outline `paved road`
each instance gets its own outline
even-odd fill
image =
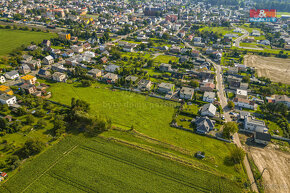
[[[239,28],[240,30],[241,29],[243,35],[239,37],[235,40],[234,39],[233,46],[236,47],[244,49],[258,50],[262,50],[261,51],[265,49],[261,48],[249,47],[244,47],[240,46],[240,41],[249,36],[249,32],[246,30],[242,28]],[[231,24],[234,28],[238,29],[235,25],[231,23]]]
[[[229,110],[227,107],[227,98],[224,91],[225,89],[223,83],[223,77],[221,73],[222,71],[221,66],[217,64],[213,61],[205,56],[203,56],[202,54],[200,55],[206,58],[208,62],[209,62],[213,65],[216,70],[216,87],[218,90],[218,92],[217,93],[220,100],[221,107],[222,107],[224,111],[225,121],[227,122],[232,121],[229,114]],[[251,170],[249,162],[246,156],[243,162],[247,172],[247,174],[251,184],[251,189],[256,192],[259,192],[253,176],[252,170]],[[235,133],[233,137],[234,137],[233,141],[238,147],[243,148],[243,146],[241,145],[238,133]],[[195,49],[194,47],[190,45],[186,42],[184,42],[185,46],[190,48]]]

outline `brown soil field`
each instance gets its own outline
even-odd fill
[[[244,58],[244,64],[249,67],[255,67],[258,77],[265,77],[269,78],[274,82],[278,82],[290,84],[290,59],[286,59],[271,57],[265,57],[254,55],[246,55]]]
[[[267,147],[263,148],[255,147],[252,146],[248,148],[253,158],[255,163],[261,173],[265,168],[266,168],[263,174],[263,179],[265,191],[267,193],[290,193],[290,153],[288,153],[280,151]]]

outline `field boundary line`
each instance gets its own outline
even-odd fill
[[[78,147],[78,145],[75,145],[75,146],[70,149],[70,150],[63,153],[63,154],[64,155],[59,158],[48,168],[41,174],[35,179],[27,186],[25,186],[27,187],[20,192],[22,193],[24,192],[33,184],[44,175],[58,163],[65,157],[71,153],[72,151]]]

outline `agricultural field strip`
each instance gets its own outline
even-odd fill
[[[199,191],[206,192],[210,192],[210,190],[188,182],[186,182],[183,180],[176,178],[172,176],[168,176],[168,175],[161,172],[156,171],[151,169],[137,164],[121,158],[114,155],[109,154],[84,145],[80,146],[80,148],[91,152],[96,153],[110,159],[129,165],[144,171],[149,172],[166,179],[169,180],[179,183],[183,185],[191,188],[196,189]]]
[[[73,146],[70,150],[69,150],[63,153],[64,155],[60,157],[47,169],[35,179],[27,186],[26,185],[25,189],[22,190],[21,193],[25,192],[29,187],[39,179],[51,169],[65,157],[71,153],[72,151],[78,147],[78,145]]]

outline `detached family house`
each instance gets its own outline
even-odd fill
[[[141,79],[138,84],[138,89],[142,90],[143,91],[147,90],[148,91],[151,89],[152,83],[150,80],[142,79]]]
[[[8,72],[4,75],[7,79],[13,80],[19,77],[19,73],[15,70]]]
[[[195,123],[196,125],[196,133],[201,134],[205,134],[214,129],[214,125],[213,121],[211,121],[207,116],[205,117],[201,117],[197,119]]]
[[[52,78],[54,81],[61,82],[66,82],[66,74],[59,72],[55,72],[52,76]]]
[[[48,56],[47,56],[42,60],[43,64],[48,65],[50,65],[54,63],[54,60],[52,56],[50,55]]]
[[[213,103],[215,100],[215,93],[213,92],[205,92],[203,96],[203,101],[206,102]]]
[[[102,73],[102,71],[98,69],[90,69],[92,70],[88,71],[87,75],[88,73],[88,75],[93,77],[94,78],[101,77]]]
[[[203,105],[200,111],[201,115],[204,116],[214,117],[216,113],[217,108],[211,103],[209,103],[204,105]]]
[[[171,90],[173,93],[175,85],[170,83],[160,83],[158,86],[158,92],[167,94],[167,92],[168,94]]]
[[[179,93],[180,100],[181,99],[191,100],[193,96],[194,92],[194,89],[193,88],[183,87],[182,87]]]
[[[113,84],[118,80],[118,75],[116,74],[111,73],[107,73],[107,74],[103,76],[103,79],[106,83]]]
[[[0,102],[3,104],[8,104],[6,105],[10,106],[17,103],[17,101],[16,96],[5,94],[1,94],[0,97]]]

